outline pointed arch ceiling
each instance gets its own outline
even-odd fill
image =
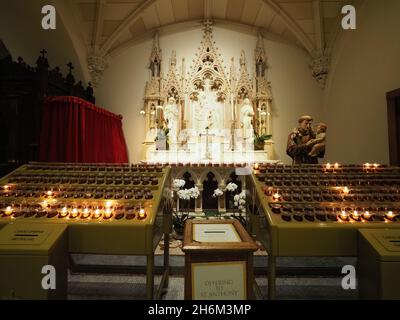
[[[200,26],[205,17],[216,20],[216,24],[227,25],[246,28],[251,31],[260,30],[266,37],[270,36],[303,48],[312,55],[316,50],[323,50],[331,47],[338,32],[341,15],[341,8],[345,1],[341,0],[73,0],[69,10],[73,10],[73,15],[79,19],[81,38],[90,53],[105,56],[113,55],[141,40],[149,38],[153,35],[155,30],[172,29],[176,31],[186,28]],[[353,0],[354,4],[359,4],[363,0]]]

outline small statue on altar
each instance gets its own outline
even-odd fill
[[[158,60],[156,58],[155,60],[151,62],[150,67],[152,73],[152,77],[160,77],[160,64]]]
[[[170,97],[167,104],[165,105],[164,110],[164,117],[166,124],[166,125],[169,130],[169,135],[168,133],[171,142],[176,142],[178,133],[179,113],[175,98],[171,97]]]
[[[253,131],[253,127],[252,123],[254,115],[255,115],[253,107],[249,99],[247,97],[244,101],[240,111],[241,115],[241,119],[243,126],[243,128],[244,138],[248,138],[252,137],[254,133]]]
[[[189,130],[187,128],[187,121],[183,121],[182,125],[182,129],[179,135],[179,140],[178,138],[179,144],[179,146],[181,150],[187,151],[189,150],[188,145],[190,134]]]

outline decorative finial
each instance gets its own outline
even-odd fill
[[[211,34],[212,32],[212,28],[213,24],[214,24],[212,19],[208,19],[204,20],[204,29],[206,34]]]
[[[246,65],[246,61],[245,52],[244,50],[241,51],[240,64],[241,66],[245,66]]]
[[[177,51],[173,50],[171,55],[170,64],[171,66],[176,67],[177,61],[176,56],[176,52]]]
[[[67,64],[67,66],[69,69],[69,74],[72,74],[72,70],[74,70],[75,69],[72,63],[73,62],[71,62]]]
[[[43,60],[44,59],[46,54],[47,54],[47,51],[44,49],[43,48],[40,52],[42,56]]]

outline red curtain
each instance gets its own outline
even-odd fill
[[[90,163],[128,163],[128,157],[126,145],[122,127],[122,116],[118,116],[79,98],[73,97],[49,97],[44,102],[42,109],[42,125],[41,132],[39,161],[44,162]]]

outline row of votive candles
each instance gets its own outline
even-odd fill
[[[271,205],[271,211],[275,214],[281,214],[283,221],[291,221],[292,218],[297,221],[317,221],[315,220],[323,221],[354,222],[370,222],[374,221],[387,222],[400,222],[400,215],[388,210],[385,208],[375,209],[374,211],[364,210],[354,210],[351,208],[315,208],[290,207],[283,205],[275,205]]]
[[[12,206],[8,206],[0,210],[0,214],[4,217],[18,218],[23,217],[28,218],[35,217],[39,218],[43,217],[52,218],[81,219],[102,219],[108,220],[114,217],[119,220],[125,217],[127,220],[131,220],[136,217],[140,220],[144,220],[147,216],[146,209],[139,207],[133,207],[129,208],[125,207],[101,207],[103,206],[94,207],[90,206],[86,207],[82,206],[75,207],[69,206],[56,206],[56,208],[51,206],[44,208],[40,205],[35,207],[25,208],[22,206],[18,207]]]
[[[39,183],[62,184],[109,184],[122,185],[120,184],[131,185],[129,184],[138,185],[140,184],[145,185],[158,185],[158,177],[136,176],[93,176],[95,175],[87,176],[78,176],[80,175],[72,176],[51,176],[47,175],[35,176],[24,175],[26,176],[12,176],[8,179],[9,183]]]
[[[76,165],[66,164],[68,165],[28,165],[27,169],[37,171],[82,171],[86,172],[90,171],[94,172],[98,171],[103,172],[107,171],[108,172],[162,172],[164,166],[160,165],[147,165],[143,164],[137,165],[122,165],[118,166],[112,165],[99,165],[93,166],[93,164],[85,165],[80,164]]]
[[[26,188],[28,189],[15,189],[13,190],[7,189],[7,191],[0,192],[0,196],[7,198],[10,197],[24,197],[29,198],[33,197],[38,198],[62,198],[69,199],[67,198],[84,199],[117,199],[115,200],[124,199],[128,200],[135,199],[137,200],[145,198],[147,200],[153,199],[153,192],[149,189],[128,189],[112,190],[104,189],[106,190],[94,189],[68,189],[60,191],[41,191],[33,190]]]

